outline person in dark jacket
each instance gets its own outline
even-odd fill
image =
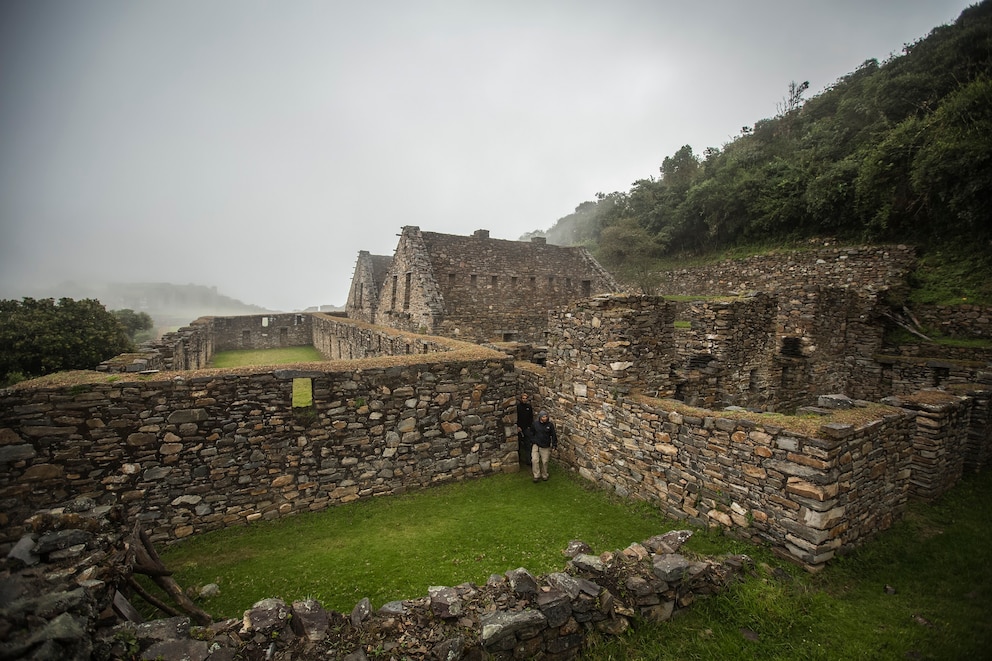
[[[530,437],[534,420],[534,412],[527,393],[520,393],[516,407],[516,423],[518,434],[518,455],[519,463],[523,465],[531,465],[531,454],[532,454]]]
[[[532,444],[532,467],[533,481],[548,480],[548,464],[550,459],[551,451],[557,447],[558,439],[555,425],[551,422],[547,411],[541,411],[537,420],[533,422],[531,440]]]

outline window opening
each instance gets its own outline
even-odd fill
[[[796,337],[784,337],[782,340],[781,354],[784,356],[800,358],[803,357],[800,338]]]
[[[405,285],[404,289],[403,310],[409,310],[410,304],[410,294],[412,279],[412,273],[407,272],[405,276]]]
[[[712,360],[712,356],[709,354],[697,354],[690,357],[688,366],[690,370],[702,370],[707,368]]]
[[[294,378],[292,384],[293,404],[293,408],[305,408],[313,406],[313,393],[312,378]]]

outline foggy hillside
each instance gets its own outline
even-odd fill
[[[202,316],[232,316],[276,312],[220,294],[215,287],[191,284],[179,285],[168,283],[109,283],[101,284],[72,282],[63,284],[50,291],[31,294],[35,298],[72,298],[76,300],[90,298],[98,299],[108,310],[131,309],[137,312],[145,312],[151,316],[157,328],[166,330],[181,327]]]

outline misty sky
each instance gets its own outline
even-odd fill
[[[243,0],[3,0],[0,4],[0,298],[18,298],[67,279],[209,285],[244,302],[287,311],[323,304],[344,305],[358,250],[392,255],[402,225],[461,235],[488,228],[494,238],[514,239],[533,229],[546,229],[598,192],[627,191],[634,180],[657,176],[662,160],[687,143],[697,152],[729,143],[745,125],[776,115],[791,81],[810,81],[810,97],[873,57],[882,61],[940,25],[952,22],[971,3],[964,0],[618,0],[379,1]]]

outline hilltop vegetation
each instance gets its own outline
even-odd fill
[[[810,238],[827,237],[846,242],[916,244],[924,257],[922,281],[953,278],[952,286],[972,302],[992,304],[992,125],[992,0],[986,0],[965,10],[953,24],[941,26],[884,62],[872,59],[807,101],[808,83],[790,83],[777,115],[743,127],[740,136],[721,148],[707,147],[698,155],[689,144],[663,159],[658,175],[635,181],[630,190],[598,195],[558,221],[545,233],[551,243],[587,246],[607,268],[628,280],[662,262],[752,247],[808,245]],[[968,267],[954,269],[962,260]]]

